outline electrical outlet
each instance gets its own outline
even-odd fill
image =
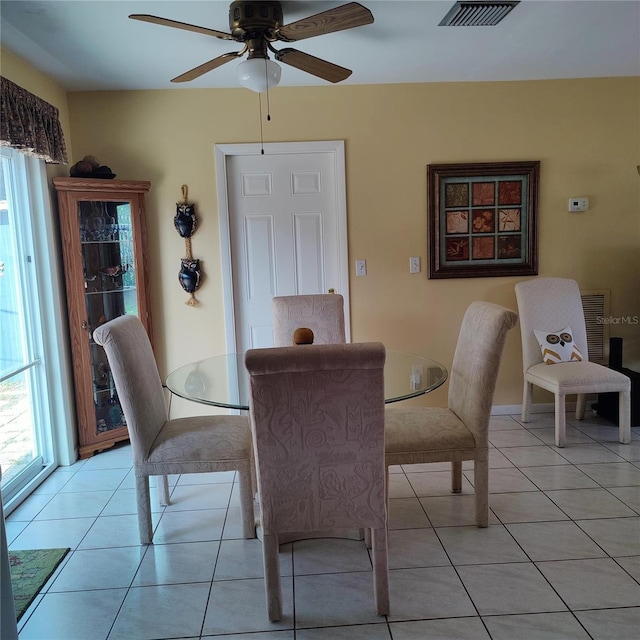
[[[415,256],[417,257],[410,257],[410,273],[419,273],[420,271],[420,257]]]
[[[366,264],[366,260],[356,260],[356,276],[366,276],[367,274]]]

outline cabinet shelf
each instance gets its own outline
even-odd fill
[[[94,291],[85,291],[85,295],[89,296],[109,294],[125,293],[127,292],[136,291],[136,286],[130,286],[126,287],[119,288],[106,290]]]
[[[115,387],[111,386],[104,387],[100,388],[94,383],[94,393],[97,394],[102,394],[109,393],[110,397],[113,397],[115,393]]]
[[[122,314],[134,314],[139,317],[152,341],[148,271],[146,261],[145,193],[150,189],[150,182],[139,181],[57,178],[52,179],[57,193],[61,229],[74,380],[79,454],[81,458],[90,456],[128,438],[127,427],[111,379],[106,383],[105,371],[110,377],[108,361],[103,349],[92,340],[92,329]],[[121,271],[116,275],[108,275],[102,271]],[[94,380],[100,380],[102,388],[98,388]]]
[[[131,239],[124,239],[122,240],[115,239],[111,240],[82,240],[81,243],[82,246],[87,245],[103,245],[115,243],[116,244],[121,244],[127,242],[131,242]]]

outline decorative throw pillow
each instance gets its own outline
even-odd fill
[[[566,327],[558,332],[533,330],[535,335],[541,349],[543,361],[547,364],[553,364],[563,362],[576,362],[584,360],[582,355],[574,343],[572,331],[570,327]]]

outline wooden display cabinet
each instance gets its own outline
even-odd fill
[[[148,268],[146,262],[145,193],[150,189],[150,182],[101,179],[67,178],[53,178],[53,184],[57,192],[63,252],[75,393],[79,451],[80,458],[85,458],[128,438],[127,428],[103,348],[93,341],[92,332],[98,325],[124,314],[138,315],[152,340]]]

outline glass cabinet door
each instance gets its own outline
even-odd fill
[[[92,338],[93,330],[103,323],[125,314],[139,315],[136,271],[135,267],[131,203],[114,201],[78,201],[78,209],[84,280],[84,293],[88,326],[86,334],[89,344],[93,384],[93,392],[96,417],[96,433],[101,433],[126,426],[104,349],[95,343]]]
[[[153,345],[148,267],[146,257],[146,229],[145,196],[151,185],[149,181],[53,177],[53,182],[57,195],[65,274],[67,304],[74,383],[78,453],[81,458],[92,456],[128,439],[128,431],[104,349],[92,341],[93,331],[99,326],[124,314],[135,315],[140,319]]]

